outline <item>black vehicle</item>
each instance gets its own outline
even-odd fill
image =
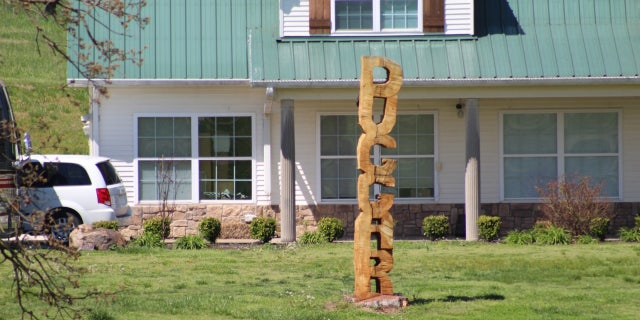
[[[9,202],[16,201],[16,185],[15,181],[16,173],[15,165],[20,154],[19,145],[20,137],[18,133],[8,92],[4,83],[0,79],[0,221],[3,221],[2,227],[6,226],[11,229],[12,206]],[[0,232],[6,232],[10,230],[0,230]]]

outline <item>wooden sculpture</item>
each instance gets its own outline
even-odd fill
[[[359,124],[363,132],[360,137],[357,146],[357,165],[359,170],[357,195],[358,199],[359,213],[354,225],[354,257],[355,283],[354,300],[360,301],[380,295],[393,295],[393,286],[388,274],[393,265],[393,219],[389,212],[395,196],[391,194],[379,194],[373,202],[369,198],[371,186],[375,183],[390,187],[395,186],[395,180],[392,174],[396,167],[396,161],[391,159],[383,159],[381,165],[374,165],[370,160],[371,148],[375,145],[380,145],[387,148],[396,148],[396,140],[389,135],[396,122],[397,108],[397,94],[402,84],[402,69],[398,64],[384,57],[371,57],[365,56],[361,58],[362,70],[359,97]],[[385,100],[382,120],[378,124],[373,121],[373,112],[374,98],[381,98]],[[373,72],[375,67],[384,68],[387,73],[387,80],[383,83],[374,83]],[[377,240],[374,249],[371,242],[372,237]],[[375,292],[372,292],[372,281],[375,281]]]

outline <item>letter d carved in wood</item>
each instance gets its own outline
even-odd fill
[[[359,139],[357,147],[357,163],[359,171],[357,195],[358,199],[359,213],[354,225],[354,256],[355,284],[354,297],[357,302],[379,295],[393,295],[393,286],[388,275],[393,265],[393,219],[389,212],[394,200],[393,194],[379,194],[373,202],[369,200],[370,189],[374,183],[390,187],[395,186],[395,180],[392,174],[396,167],[396,161],[391,159],[382,159],[382,165],[374,165],[370,159],[371,149],[374,145],[380,145],[387,148],[396,148],[396,142],[389,134],[395,125],[397,112],[397,94],[402,84],[402,69],[398,64],[384,57],[371,57],[365,56],[361,58],[362,70],[359,97],[359,124],[363,131]],[[377,124],[373,118],[373,107],[375,98],[381,98],[385,100],[382,120]],[[387,79],[382,83],[374,83],[373,74],[376,67],[386,69]],[[378,240],[374,249],[371,243],[372,237]],[[372,279],[375,283],[375,292],[372,292]]]

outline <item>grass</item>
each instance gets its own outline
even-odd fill
[[[87,88],[66,88],[66,64],[61,57],[53,54],[43,42],[36,42],[36,29],[30,18],[19,9],[4,3],[0,8],[0,77],[8,88],[13,106],[17,124],[22,130],[31,134],[34,152],[41,153],[57,153],[88,154],[88,141],[83,132],[80,116],[88,112],[89,98]],[[64,46],[65,40],[65,31],[57,27],[53,22],[39,19],[46,31]]]
[[[209,249],[203,250],[129,249],[107,252],[86,252],[78,263],[87,270],[80,283],[86,288],[93,287],[117,292],[112,303],[88,301],[83,305],[94,307],[97,312],[115,319],[443,319],[637,319],[640,309],[637,299],[640,293],[640,247],[636,244],[618,243],[560,246],[512,246],[501,244],[456,242],[397,241],[394,250],[394,268],[390,274],[395,291],[410,299],[410,306],[396,313],[386,314],[360,309],[343,300],[343,295],[353,292],[352,243],[337,243],[314,246],[260,246],[247,249]],[[0,319],[13,319],[20,316],[10,294],[9,265],[0,265],[0,288]]]

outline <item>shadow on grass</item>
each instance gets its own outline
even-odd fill
[[[474,297],[468,296],[452,296],[450,295],[442,298],[434,299],[421,299],[423,298],[410,299],[409,303],[412,305],[418,305],[427,304],[435,302],[460,302],[458,301],[466,302],[480,300],[503,300],[506,298],[502,295],[496,294],[484,294],[486,295],[472,296]]]

